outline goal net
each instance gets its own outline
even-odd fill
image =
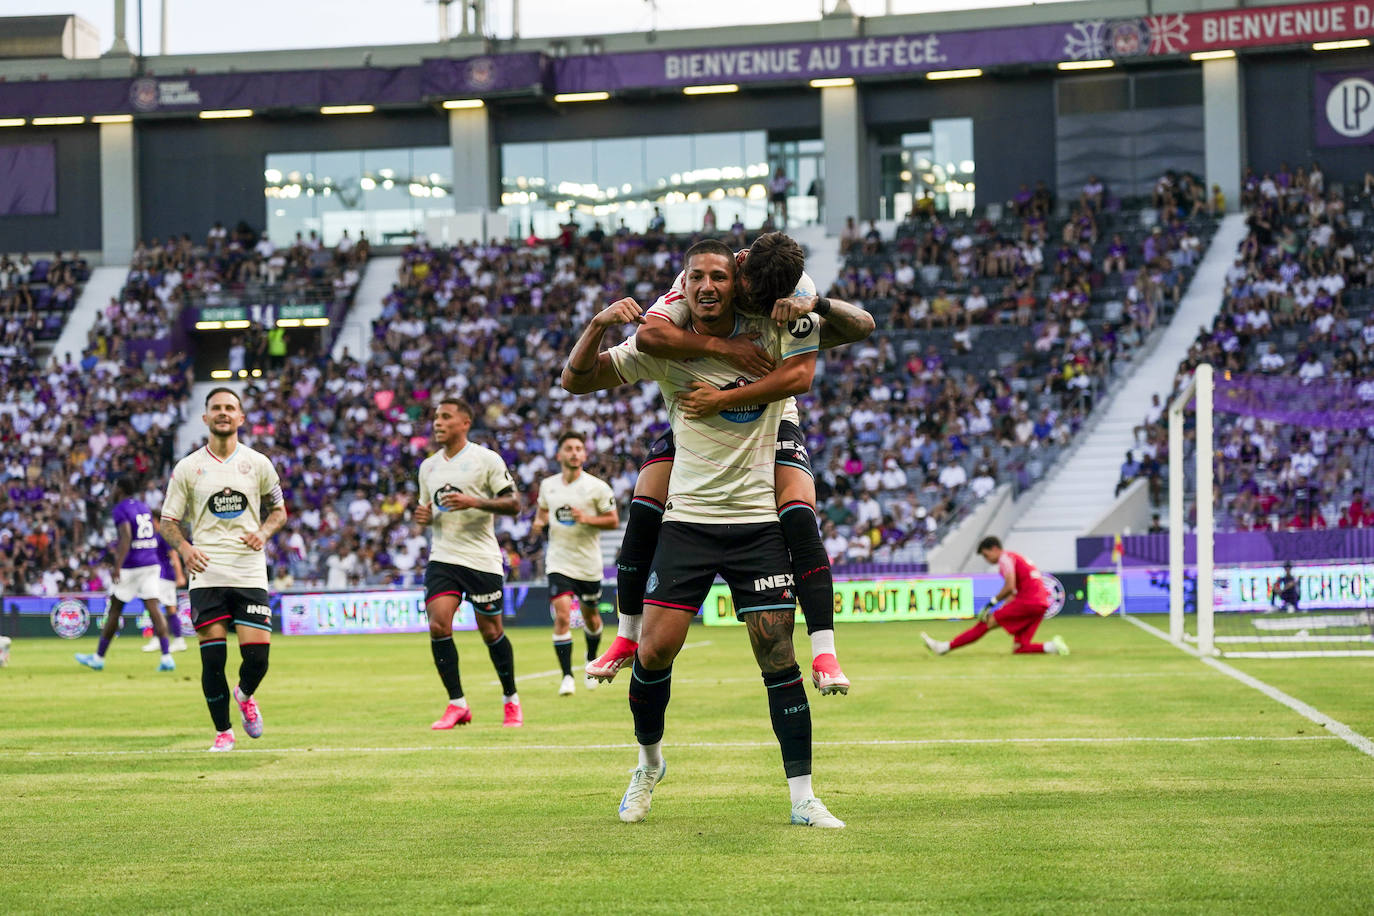
[[[1240,423],[1246,436],[1257,429],[1287,446],[1296,431],[1361,429],[1374,425],[1374,390],[1364,391],[1355,380],[1307,382],[1288,377],[1215,376],[1211,365],[1203,364],[1169,407],[1169,533],[1170,635],[1175,641],[1192,643],[1205,654],[1257,658],[1350,657],[1374,655],[1374,564],[1349,549],[1359,532],[1328,531],[1330,555],[1343,557],[1325,561],[1311,557],[1311,534],[1302,559],[1292,559],[1292,539],[1251,530],[1244,535],[1265,558],[1215,564],[1218,505],[1214,493],[1235,505],[1233,490],[1279,490],[1310,518],[1318,501],[1334,494],[1323,494],[1317,481],[1293,474],[1282,480],[1272,469],[1275,463],[1217,467],[1235,459],[1215,446],[1216,440],[1233,441],[1230,432]],[[1226,535],[1236,520],[1223,512],[1219,526]],[[1195,550],[1187,551],[1187,530],[1192,531]],[[1229,486],[1214,488],[1218,475],[1228,479]],[[1287,522],[1288,515],[1276,513],[1267,517]]]

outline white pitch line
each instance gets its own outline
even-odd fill
[[[1174,643],[1166,633],[1132,616],[1125,616],[1128,622],[1149,633],[1181,649],[1216,670],[1260,692],[1293,711],[1324,728],[1367,756],[1374,757],[1374,742],[1337,720],[1325,714],[1308,704],[1258,679],[1215,658],[1206,656],[1197,650],[1185,644]]]
[[[544,671],[529,673],[515,677],[517,683],[524,681],[562,675],[562,669],[552,669]],[[710,640],[686,643],[682,646],[680,651],[695,648],[712,645]],[[488,686],[493,685],[499,685],[499,680],[493,679],[488,682]]]
[[[1201,736],[1180,737],[1120,736],[973,738],[879,739],[855,741],[815,741],[812,745],[820,747],[848,747],[989,745],[1165,743],[1180,744],[1223,742],[1286,742],[1336,740],[1336,735],[1321,734],[1309,736]],[[602,744],[478,745],[433,746],[276,748],[238,748],[233,753],[264,754],[397,753],[444,752],[570,751],[574,752],[635,749],[639,745],[632,743],[606,743]],[[197,748],[152,749],[100,751],[32,751],[13,753],[0,752],[0,760],[9,757],[98,757],[203,754],[205,750]],[[667,745],[672,748],[712,749],[737,748],[776,748],[774,741],[740,742],[690,742]]]

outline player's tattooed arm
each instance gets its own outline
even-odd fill
[[[776,302],[771,317],[783,326],[803,315],[815,314],[822,318],[820,334],[820,345],[823,350],[860,341],[868,337],[875,328],[875,322],[871,314],[861,307],[842,300],[813,296],[802,296],[781,299]]]
[[[702,381],[693,382],[691,389],[685,391],[678,397],[684,416],[690,419],[699,419],[711,416],[725,410],[744,406],[783,400],[808,392],[812,385],[816,363],[815,351],[784,359],[782,364],[756,382],[723,390]]]
[[[643,324],[642,310],[632,298],[623,298],[596,315],[588,324],[577,341],[563,369],[560,381],[563,388],[573,394],[585,394],[617,386],[623,382],[612,364],[610,355],[600,351],[602,338],[610,327],[631,322]]]
[[[757,333],[727,337],[693,333],[656,314],[636,331],[636,344],[641,351],[649,355],[670,359],[687,359],[703,357],[720,358],[744,374],[761,378],[774,368],[774,359],[755,343],[761,336]]]
[[[287,519],[287,511],[284,504],[280,504],[273,508],[263,522],[259,530],[242,535],[240,540],[254,550],[261,550],[269,538],[283,527]]]
[[[785,671],[797,664],[793,648],[792,638],[794,626],[795,612],[791,610],[776,610],[751,612],[739,615],[744,619],[756,659],[761,671],[766,674]]]
[[[161,517],[159,523],[159,530],[165,540],[180,556],[186,568],[192,573],[200,573],[205,571],[209,564],[209,558],[201,549],[185,540],[179,520],[167,517]]]

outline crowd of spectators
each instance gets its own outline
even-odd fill
[[[18,255],[0,254],[0,360],[31,359],[39,345],[57,338],[69,312],[74,307],[89,273],[87,262],[75,252],[65,256],[59,251],[51,259],[41,258],[34,260],[25,252]]]
[[[1248,231],[1227,274],[1224,303],[1211,328],[1201,328],[1176,376],[1176,392],[1203,361],[1232,376],[1292,376],[1312,392],[1305,407],[1322,410],[1326,380],[1374,378],[1374,212],[1368,188],[1327,186],[1322,168],[1317,163],[1291,171],[1286,163],[1271,173],[1246,175],[1243,193]],[[1218,412],[1215,421],[1217,527],[1229,530],[1292,530],[1374,526],[1362,489],[1374,468],[1374,448],[1367,428],[1317,428]],[[1167,471],[1167,430],[1158,397],[1122,470],[1123,484],[1137,466],[1154,469],[1151,488],[1157,502],[1164,496],[1159,482]],[[1373,385],[1365,401],[1374,403]]]
[[[872,222],[862,238],[852,220],[840,242],[846,263],[829,294],[864,304],[874,313],[879,329],[873,340],[828,357],[815,427],[836,444],[818,464],[826,519],[834,524],[833,547],[845,540],[849,556],[865,560],[865,540],[875,560],[901,556],[906,545],[929,545],[1003,482],[1023,490],[1041,476],[1056,454],[1074,436],[1122,361],[1129,361],[1162,316],[1173,311],[1215,227],[1207,205],[1195,206],[1196,179],[1171,174],[1162,177],[1154,201],[1115,201],[1096,177],[1088,180],[1077,200],[1059,203],[1043,182],[1023,187],[999,214],[947,219],[921,206],[906,217],[889,240]]]

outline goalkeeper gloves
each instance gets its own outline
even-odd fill
[[[986,624],[991,618],[995,603],[994,601],[988,601],[977,614],[978,621]]]

